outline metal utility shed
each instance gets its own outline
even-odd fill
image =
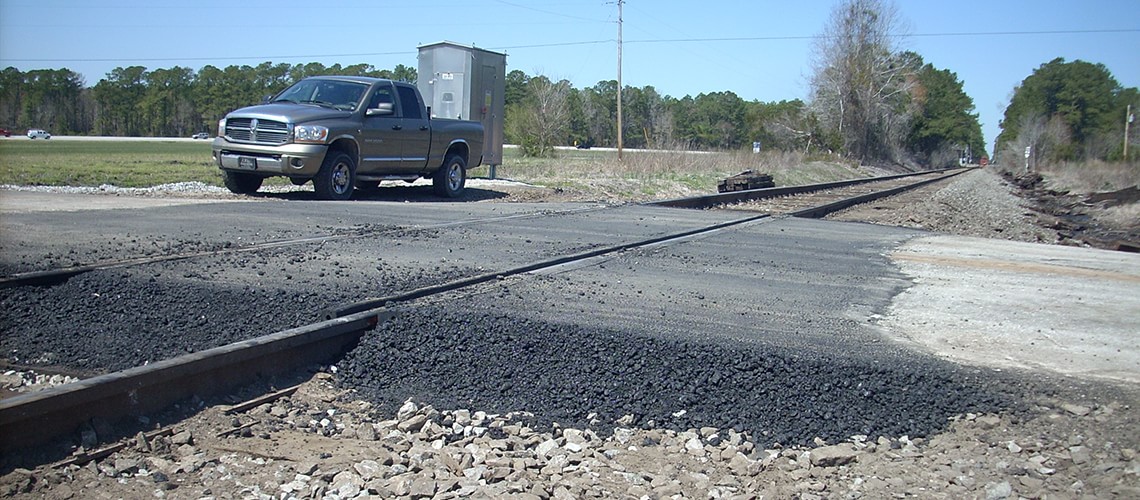
[[[494,178],[495,166],[501,164],[504,134],[505,78],[506,54],[445,41],[418,46],[418,88],[429,106],[433,117],[482,121],[485,131],[483,154],[483,163],[490,165],[490,176]]]

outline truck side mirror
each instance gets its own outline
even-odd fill
[[[377,116],[390,115],[394,113],[394,107],[393,103],[380,103],[374,108],[369,108],[366,112],[366,116]]]

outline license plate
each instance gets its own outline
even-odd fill
[[[256,158],[252,157],[239,157],[238,168],[245,170],[257,170],[257,163]]]

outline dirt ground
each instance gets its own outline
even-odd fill
[[[120,442],[123,448],[102,459],[3,471],[0,496],[27,498],[311,498],[396,497],[639,498],[1140,498],[1140,415],[1140,392],[1135,384],[1069,376],[1055,393],[1040,396],[1024,414],[957,415],[946,432],[925,438],[852,436],[842,443],[820,441],[809,447],[763,449],[733,430],[704,428],[681,433],[621,426],[609,437],[569,428],[541,434],[527,428],[525,415],[486,415],[476,409],[436,409],[408,404],[396,415],[381,415],[336,387],[334,368],[326,368],[279,398],[231,413],[225,404],[204,404],[178,423]],[[1135,241],[1136,228],[1099,226],[1094,203],[1020,198],[1021,188],[990,173],[977,171],[954,185],[933,187],[845,211],[832,218],[924,228],[941,233],[1042,243],[1089,245],[1121,240]],[[519,186],[519,199],[544,200],[544,190]],[[1056,222],[1077,210],[1081,228]],[[548,191],[550,198],[562,201],[577,195]],[[98,448],[91,442],[76,457]]]

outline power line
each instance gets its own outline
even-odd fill
[[[950,37],[973,36],[1015,36],[1038,35],[1074,34],[1140,33],[1140,29],[1099,29],[1097,30],[1067,30],[1033,31],[978,32],[959,32],[907,34],[898,34],[890,36],[901,38],[912,37]],[[718,38],[691,38],[669,39],[635,40],[628,40],[624,43],[678,43],[711,42],[767,41],[800,40],[808,40],[834,37],[821,35],[794,35],[792,36],[740,37]]]
[[[1032,31],[979,32],[941,33],[932,33],[905,35],[901,36],[928,37],[947,37],[970,36],[1004,36],[1011,35],[1015,36],[1026,35],[1078,34],[1101,34],[1124,33],[1140,33],[1140,29],[1097,29],[1093,30],[1054,30]]]
[[[95,62],[156,62],[176,60],[187,61],[225,61],[250,60],[325,58],[336,58],[405,55],[416,54],[410,51],[325,54],[209,57],[120,58],[94,58],[34,59],[28,58],[2,59],[6,62],[67,62],[72,63]],[[893,35],[897,37],[919,37],[1016,36],[1089,34],[1140,33],[1140,29],[1098,29],[1094,30],[1066,30],[963,32],[924,33],[903,35]],[[818,35],[793,35],[787,36],[701,38],[623,40],[625,44],[733,42],[763,41],[811,40],[825,37]],[[523,49],[563,47],[609,43],[615,43],[615,39],[595,40],[507,46],[492,46],[486,48],[494,50]]]
[[[584,45],[608,43],[614,42],[614,39],[606,39],[604,40],[598,40],[574,42],[564,42],[543,44],[525,45],[488,47],[489,49],[498,50],[532,48],[559,47]]]
[[[600,20],[583,17],[570,15],[536,8],[502,0],[496,0],[498,3],[521,9],[528,10],[544,14],[571,19],[588,21],[593,22],[600,22]]]
[[[182,61],[219,61],[285,59],[320,58],[360,57],[392,55],[404,55],[417,54],[413,51],[399,51],[397,52],[359,53],[349,54],[327,54],[293,55],[242,56],[238,57],[174,57],[152,58],[102,58],[38,59],[2,59],[6,62],[127,62],[156,62],[177,60]]]
[[[417,53],[413,51],[397,51],[389,52],[330,54],[286,55],[211,57],[174,57],[152,58],[79,58],[57,59],[2,59],[6,62],[156,62],[176,60],[185,61],[224,61],[247,60],[323,58],[338,58],[401,55],[413,55]],[[560,47],[612,43],[613,39],[600,40],[507,46],[492,46],[484,48],[492,50],[520,49],[554,47]]]

